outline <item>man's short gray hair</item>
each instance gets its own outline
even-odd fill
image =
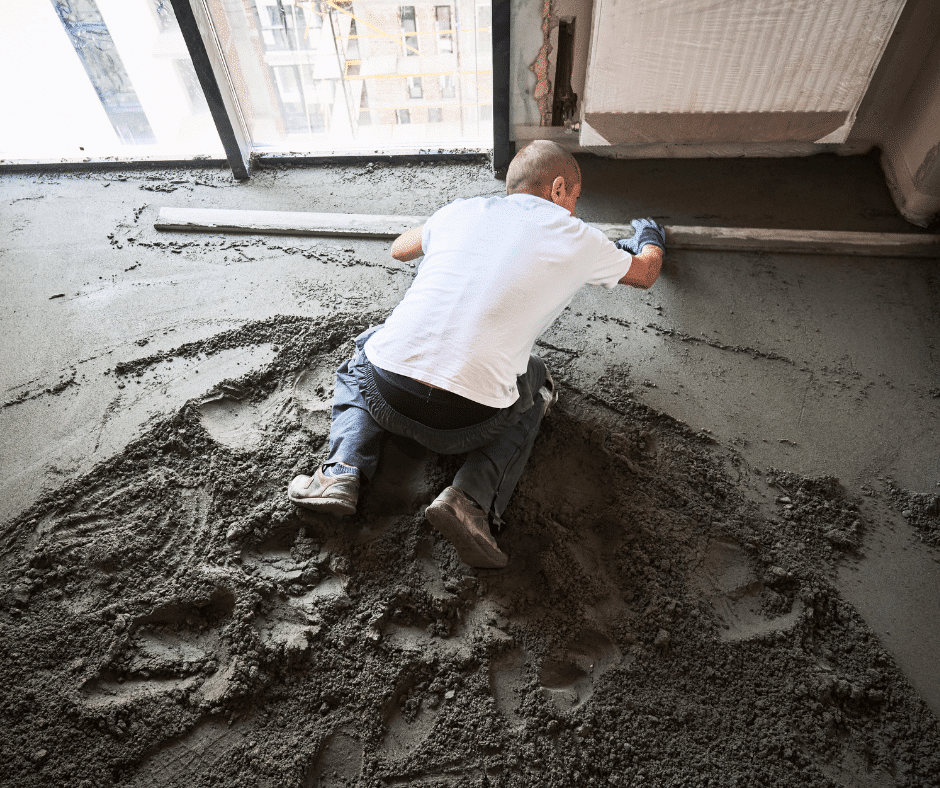
[[[547,199],[551,192],[552,183],[558,175],[564,178],[568,194],[581,180],[580,169],[573,155],[554,142],[546,140],[537,140],[530,143],[518,152],[512,160],[507,171],[506,184],[507,194],[522,193],[533,194]]]

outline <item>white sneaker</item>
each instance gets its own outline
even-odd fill
[[[342,474],[335,476],[326,476],[320,467],[313,476],[299,475],[293,479],[288,488],[288,497],[293,503],[316,511],[340,515],[355,514],[360,486],[358,474]]]

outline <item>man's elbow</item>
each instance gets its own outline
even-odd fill
[[[640,284],[641,289],[650,289],[658,279],[660,274],[662,261],[662,254],[657,259],[655,263],[649,266],[641,285]]]
[[[421,227],[413,228],[398,236],[393,242],[390,249],[391,256],[396,260],[400,262],[408,262],[422,256],[423,254],[423,224]]]
[[[409,262],[423,255],[421,250],[408,247],[397,247],[393,246],[391,250],[391,256],[396,260],[400,262]]]

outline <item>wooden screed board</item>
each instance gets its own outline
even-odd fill
[[[940,259],[940,235],[917,233],[884,233],[686,226],[666,225],[668,249],[694,249],[898,257],[924,257]],[[391,240],[409,229],[423,224],[428,217],[414,216],[293,212],[224,209],[164,208],[160,209],[155,229],[169,231],[349,237]],[[611,239],[629,237],[634,232],[629,224],[594,224]]]

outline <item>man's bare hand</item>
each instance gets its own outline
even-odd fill
[[[414,228],[412,228],[396,238],[391,247],[391,253],[392,257],[401,262],[405,262],[413,260],[423,255],[422,237],[424,225]]]

